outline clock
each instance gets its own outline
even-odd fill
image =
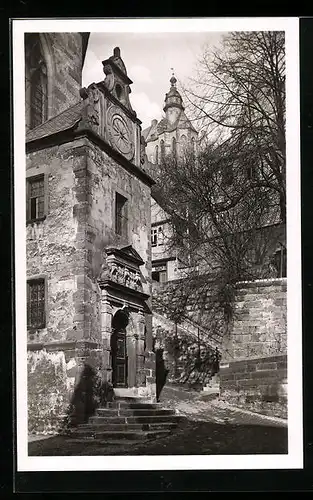
[[[109,134],[110,140],[112,147],[116,148],[123,156],[130,160],[134,157],[134,148],[133,143],[131,139],[131,134],[127,123],[125,119],[118,113],[112,113],[108,124]]]

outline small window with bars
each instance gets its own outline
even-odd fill
[[[44,278],[39,279],[27,280],[27,329],[40,329],[45,328],[46,324],[45,303],[45,282]]]
[[[115,205],[115,230],[116,234],[121,235],[119,236],[127,237],[128,231],[128,202],[127,198],[116,192]]]
[[[44,177],[43,175],[39,177],[31,178],[27,179],[27,220],[30,221],[41,219],[45,216],[45,202],[44,181]]]
[[[41,176],[27,179],[27,193],[26,197],[27,205],[27,220],[30,221],[41,219],[45,216],[45,200],[44,179],[44,175]]]

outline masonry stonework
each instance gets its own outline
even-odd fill
[[[234,309],[234,317],[230,334],[225,337],[223,349],[223,361],[230,361],[234,359],[247,359],[258,356],[267,356],[286,353],[287,345],[287,326],[286,319],[287,289],[286,278],[281,279],[265,280],[259,280],[252,282],[238,284]]]
[[[287,395],[287,325],[286,321],[287,287],[286,279],[274,279],[238,284],[236,299],[234,306],[234,319],[229,333],[223,341],[222,360],[220,367],[220,385],[221,395],[228,400],[245,401],[261,400],[266,401],[278,401],[285,404]]]

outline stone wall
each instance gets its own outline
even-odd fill
[[[261,280],[238,284],[234,309],[234,314],[233,323],[229,331],[229,335],[224,337],[223,348],[223,361],[243,359],[248,359],[254,357],[269,356],[279,354],[285,354],[287,347],[287,325],[286,321],[287,309],[287,284],[286,278],[281,279]]]
[[[220,367],[220,383],[221,397],[229,402],[248,402],[257,401],[286,403],[287,397],[287,355],[269,356],[237,361],[231,361],[228,363],[222,363]]]
[[[220,384],[221,396],[229,401],[241,402],[260,401],[286,403],[287,371],[287,326],[286,321],[287,309],[287,284],[286,279],[276,279],[272,280],[262,280],[249,283],[242,283],[238,285],[234,311],[234,320],[228,336],[224,338],[222,353],[222,362],[220,366]]]
[[[201,386],[209,382],[212,376],[215,372],[215,366],[214,364],[217,344],[210,339],[207,331],[199,327],[187,319],[182,319],[179,324],[175,325],[175,322],[163,315],[153,312],[153,328],[154,346],[155,350],[160,349],[164,350],[163,356],[165,361],[166,366],[169,370],[168,377],[168,381],[178,383]]]

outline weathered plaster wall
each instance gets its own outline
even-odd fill
[[[28,393],[34,402],[30,414],[35,420],[35,414],[46,430],[55,425],[55,414],[69,411],[66,407],[74,393],[74,389],[81,386],[84,375],[84,360],[96,370],[100,363],[100,356],[97,350],[100,339],[100,325],[91,320],[91,295],[96,292],[88,287],[86,272],[87,217],[89,210],[86,194],[87,170],[87,163],[84,139],[30,153],[27,157],[27,177],[40,174],[45,174],[46,217],[44,220],[27,224],[27,278],[44,277],[46,281],[46,328],[35,331],[28,330],[28,346],[31,366],[33,356],[44,356],[40,348],[44,347],[47,351],[43,360],[29,376]],[[46,371],[53,373],[53,366],[54,353],[52,349],[65,359],[66,367],[64,377],[56,382],[52,376],[51,383],[46,381],[47,377]],[[53,395],[60,384],[67,390],[61,389],[63,406],[57,402],[51,415],[48,410],[50,403],[49,394]],[[84,417],[86,402],[79,396],[75,403],[75,412],[82,412],[77,418]],[[40,390],[46,390],[47,394],[42,400],[36,411],[36,396]]]
[[[83,193],[86,176],[86,160],[82,152],[82,141],[75,142],[30,153],[27,157],[27,178],[44,172],[45,177],[46,207],[47,211],[45,220],[27,224],[27,278],[39,275],[45,276],[47,287],[46,299],[47,327],[39,332],[28,332],[28,342],[69,341],[83,339],[85,330],[86,300],[84,286],[85,251],[86,213],[86,204]]]
[[[70,400],[69,389],[67,385],[66,365],[64,353],[59,351],[51,353],[43,351],[28,352],[28,429],[30,433],[41,432],[56,432],[60,427],[60,415],[65,414]]]
[[[92,280],[98,278],[103,260],[103,251],[107,246],[130,245],[138,252],[145,263],[141,268],[144,293],[150,294],[151,278],[150,233],[151,229],[150,214],[150,188],[137,178],[115,162],[104,152],[90,142],[88,146],[87,177],[87,199],[90,206],[90,212],[88,216],[86,249],[88,258],[86,263],[88,276]],[[115,196],[116,190],[128,200],[128,234],[125,239],[115,233]]]

